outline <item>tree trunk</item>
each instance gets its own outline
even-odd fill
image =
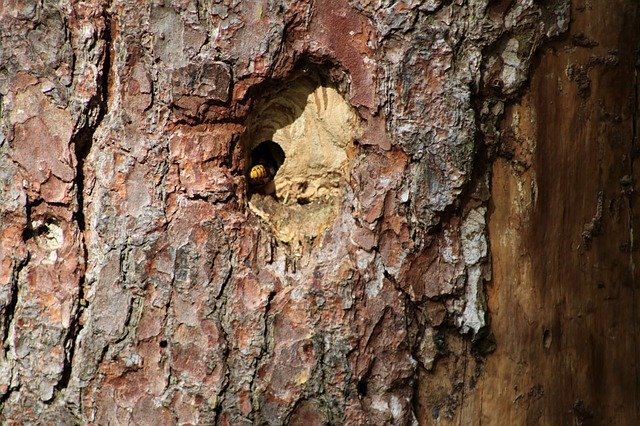
[[[405,424],[628,423],[640,416],[637,356],[634,223],[634,161],[638,144],[638,3],[631,1],[604,2],[505,0],[342,1],[53,1],[0,3],[0,336],[0,416],[4,422],[127,424]]]

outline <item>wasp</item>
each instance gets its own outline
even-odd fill
[[[261,143],[251,151],[251,167],[248,174],[248,181],[250,185],[256,188],[263,187],[273,180],[279,168],[284,161],[285,155],[281,147],[275,142],[269,140]]]
[[[251,169],[249,173],[249,183],[254,186],[261,186],[265,185],[271,181],[275,175],[275,171],[274,168],[267,164],[255,164]]]

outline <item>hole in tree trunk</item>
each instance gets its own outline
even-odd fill
[[[299,250],[314,243],[317,239],[331,224],[339,212],[348,176],[349,161],[355,150],[354,142],[362,133],[359,117],[335,87],[327,83],[328,78],[322,71],[308,67],[295,73],[288,79],[271,85],[256,96],[255,106],[246,122],[246,129],[242,142],[245,147],[249,205],[250,209],[268,225],[279,240]]]

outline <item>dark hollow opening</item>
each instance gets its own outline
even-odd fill
[[[23,229],[22,236],[25,242],[30,239],[36,237],[43,235],[49,232],[50,229],[49,226],[57,223],[53,218],[47,218],[44,222],[35,228],[34,229],[30,223]]]
[[[276,189],[271,184],[278,170],[283,163],[286,157],[285,153],[279,144],[271,140],[260,142],[251,152],[251,163],[248,174],[249,190],[250,193],[260,192],[265,193],[272,193]]]
[[[366,379],[362,378],[357,383],[357,391],[359,395],[363,396],[367,396],[367,383]]]

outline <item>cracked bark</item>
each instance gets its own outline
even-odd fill
[[[634,235],[638,107],[638,4],[620,0],[613,9],[594,2],[546,1],[371,1],[143,2],[62,0],[0,5],[0,309],[3,343],[0,355],[0,416],[4,422],[87,423],[346,424],[517,423],[614,422],[638,418],[637,324]],[[248,186],[251,153],[264,129],[286,148],[287,160],[274,185],[293,199],[274,198]],[[299,143],[318,147],[315,151],[296,150]],[[296,132],[312,121],[314,133]],[[290,104],[279,99],[292,87]]]

